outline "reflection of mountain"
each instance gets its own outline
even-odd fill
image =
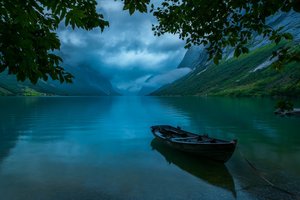
[[[1,161],[9,155],[12,148],[13,149],[15,147],[16,141],[19,135],[18,136],[18,132],[12,131],[9,134],[5,132],[5,128],[3,131],[3,127],[1,127],[0,136],[0,163],[1,165]]]
[[[167,147],[157,139],[153,139],[151,143],[151,147],[165,157],[166,161],[171,164],[172,163],[177,166],[181,169],[193,175],[210,184],[227,190],[231,192],[235,198],[236,196],[235,185],[232,177],[225,165],[223,164],[207,160],[201,160],[183,152],[177,151]]]
[[[42,138],[47,138],[51,140],[54,140],[64,136],[68,131],[76,131],[78,128],[87,127],[91,124],[96,123],[99,116],[107,115],[107,113],[111,108],[114,99],[110,97],[19,97],[5,97],[0,99],[0,108],[1,112],[0,117],[0,162],[8,156],[10,152],[14,147],[20,137],[27,138],[31,138],[31,140]]]

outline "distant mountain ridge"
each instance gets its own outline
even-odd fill
[[[276,46],[260,36],[256,36],[248,47],[253,51],[249,54],[243,55],[238,58],[233,58],[233,49],[228,49],[224,50],[224,54],[222,62],[217,66],[207,60],[208,56],[203,46],[197,47],[193,47],[188,50],[178,68],[185,67],[192,68],[191,72],[182,78],[170,84],[164,86],[150,95],[224,95],[247,96],[291,95],[300,96],[300,74],[299,63],[291,63],[280,72],[275,71],[274,69],[269,67],[271,63],[270,59],[272,52],[278,48]],[[267,19],[268,24],[275,28],[283,27],[282,32],[289,32],[294,36],[293,47],[295,51],[300,51],[299,43],[300,41],[300,14],[295,12],[288,13],[279,13]]]
[[[23,96],[21,95],[30,96],[50,95],[71,96],[106,96],[119,95],[113,88],[110,82],[97,71],[88,65],[83,64],[79,66],[66,66],[65,69],[73,74],[75,77],[72,84],[63,83],[62,85],[59,81],[53,81],[49,79],[48,81],[44,81],[40,80],[35,86],[28,81],[22,82],[18,82],[15,76],[9,75],[8,76],[6,72],[0,73],[0,96],[14,95]]]

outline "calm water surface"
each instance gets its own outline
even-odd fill
[[[260,199],[295,199],[296,197],[269,185],[249,165],[244,158],[248,159],[260,172],[266,178],[278,187],[300,196],[300,117],[279,117],[272,114],[275,101],[267,99],[246,99],[184,97],[179,98],[137,97],[6,97],[0,99],[0,199],[7,200],[90,199],[209,199],[241,199],[245,200]],[[190,131],[202,133],[225,139],[238,138],[238,146],[232,158],[224,165],[202,160],[197,160],[165,147],[152,138],[149,127],[156,124],[170,124]]]

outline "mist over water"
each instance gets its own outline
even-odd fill
[[[300,138],[297,129],[300,119],[295,117],[280,117],[273,115],[275,101],[268,99],[228,98],[172,97],[8,97],[0,99],[0,189],[1,199],[130,199],[269,199],[294,199],[291,195],[271,187],[256,174],[242,157],[247,157],[272,183],[279,187],[299,195],[300,173]],[[196,133],[206,133],[211,136],[226,139],[238,139],[238,147],[232,158],[224,166],[205,160],[195,159],[165,147],[153,140],[149,127],[156,124],[171,124]]]

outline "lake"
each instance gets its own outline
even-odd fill
[[[41,200],[60,199],[64,200],[124,199],[208,199],[240,199],[244,200],[263,199],[295,199],[295,195],[300,195],[300,117],[280,117],[273,114],[275,99],[182,97],[1,97],[0,102],[0,200]],[[181,127],[186,130],[224,139],[238,139],[238,146],[232,158],[224,165],[206,160],[196,159],[168,148],[154,140],[149,127],[157,124],[168,124]],[[272,187],[262,177],[271,182],[276,187]]]

